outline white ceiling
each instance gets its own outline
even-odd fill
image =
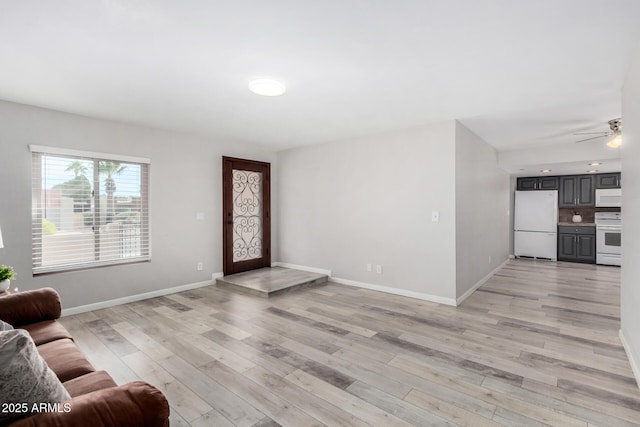
[[[500,150],[537,146],[574,143],[576,131],[607,130],[606,120],[620,116],[620,89],[633,52],[640,40],[640,1],[636,0],[414,0],[272,0],[225,1],[205,0],[5,0],[0,2],[0,99],[139,124],[254,142],[279,149],[425,124],[457,118]],[[246,90],[249,79],[262,76],[276,77],[287,83],[288,93],[278,98],[259,97]]]

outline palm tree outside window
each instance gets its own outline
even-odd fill
[[[117,189],[116,180],[115,182],[114,176],[120,175],[127,167],[119,162],[111,161],[99,161],[99,173],[106,175],[104,188],[107,195],[107,203],[106,222],[111,223],[115,214],[114,195]]]

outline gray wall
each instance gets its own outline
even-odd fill
[[[18,274],[16,285],[25,290],[48,286],[56,288],[61,295],[65,309],[73,307],[208,280],[214,272],[222,272],[221,211],[221,155],[230,155],[275,163],[276,156],[273,152],[227,140],[218,140],[95,119],[28,106],[0,101],[0,216],[5,248],[0,250],[0,263],[14,266]],[[28,144],[34,144],[151,158],[151,227],[152,261],[148,262],[31,277],[31,157]],[[277,181],[272,182],[273,259],[277,260]],[[205,212],[205,221],[196,220],[196,212]],[[204,271],[196,271],[197,261],[204,262]]]
[[[622,205],[623,221],[623,256],[621,294],[621,330],[628,344],[631,359],[635,362],[636,369],[640,369],[640,312],[640,223],[638,219],[640,215],[640,49],[636,55],[632,66],[628,73],[622,92],[622,108],[624,124],[622,155],[622,168],[624,176],[623,201]],[[640,381],[640,372],[636,371],[636,378]]]
[[[280,260],[288,263],[330,269],[335,277],[454,299],[455,295],[455,121],[448,121],[429,126],[278,152]],[[366,263],[383,264],[383,275],[366,271]],[[431,222],[431,211],[440,211],[440,223]]]
[[[456,122],[455,184],[456,240],[456,289],[457,297],[461,296],[508,258],[509,252],[509,238],[510,180],[509,175],[498,167],[498,152],[481,138],[460,123]]]

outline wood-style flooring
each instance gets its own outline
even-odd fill
[[[171,426],[401,426],[458,425],[481,426],[640,426],[640,394],[618,336],[620,269],[613,267],[520,260],[512,260],[458,308],[335,284],[286,293],[270,299],[236,293],[213,286],[68,317],[61,320],[97,369],[105,369],[120,383],[143,378],[163,391],[171,404]]]

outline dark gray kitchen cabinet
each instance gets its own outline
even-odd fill
[[[531,178],[518,178],[517,181],[517,191],[537,190],[537,186],[538,178],[534,177],[529,177]]]
[[[558,190],[558,177],[525,177],[523,178],[517,178],[517,190],[521,191],[534,190]]]
[[[538,181],[538,189],[541,190],[557,190],[558,188],[558,177],[541,177]]]
[[[571,176],[561,176],[559,180],[559,207],[595,207],[595,196],[594,175],[573,175]]]
[[[596,175],[596,185],[595,183],[597,189],[614,188],[621,188],[621,173],[606,173],[604,174],[600,174]]]
[[[578,175],[576,177],[577,197],[576,202],[576,206],[591,207],[595,207],[595,196],[594,179],[592,175]]]
[[[559,207],[571,207],[575,206],[576,196],[575,188],[576,186],[575,176],[561,176],[559,182]]]
[[[577,249],[576,240],[576,235],[568,233],[558,233],[558,252],[557,256],[558,260],[565,261],[574,261],[576,258]]]
[[[595,263],[596,259],[596,242],[595,227],[585,226],[572,227],[570,226],[558,226],[558,261],[564,261],[590,263]]]

